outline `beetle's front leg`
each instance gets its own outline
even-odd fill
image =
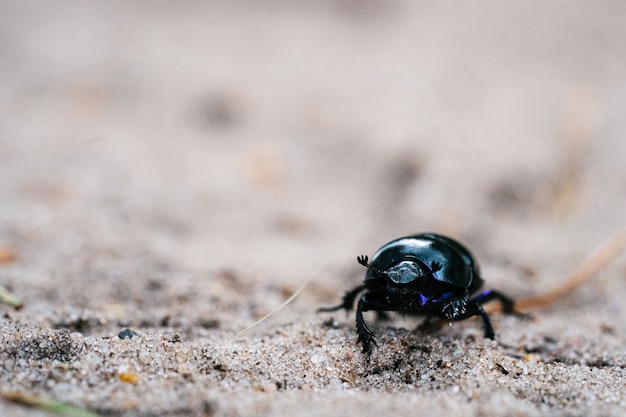
[[[484,337],[493,340],[495,339],[495,333],[488,315],[487,314],[480,303],[472,299],[466,304],[466,309],[463,313],[456,316],[448,319],[452,321],[460,321],[475,316],[480,315],[482,319],[483,323],[484,331]]]
[[[356,323],[358,338],[357,343],[360,342],[363,344],[363,353],[366,354],[368,362],[371,354],[372,345],[377,346],[372,332],[367,325],[363,316],[363,312],[368,311],[376,311],[380,312],[385,311],[391,311],[395,309],[383,298],[377,299],[375,294],[371,293],[366,293],[361,296],[357,305],[356,316]]]
[[[493,340],[495,339],[495,333],[489,317],[482,306],[482,305],[491,301],[498,301],[502,304],[503,310],[506,314],[514,314],[514,301],[510,298],[499,292],[494,290],[486,290],[468,301],[466,311],[452,319],[456,321],[465,319],[473,316],[480,315],[483,321],[484,333],[484,337]]]
[[[465,314],[469,297],[469,293],[467,289],[463,295],[455,298],[451,301],[443,306],[442,312],[449,321],[453,321],[457,317],[461,315]]]
[[[366,354],[368,362],[371,354],[371,345],[373,344],[377,346],[372,332],[367,326],[363,317],[363,311],[368,311],[370,308],[365,296],[364,294],[360,299],[357,306],[356,313],[356,322],[357,332],[358,336],[357,343],[361,342],[363,345],[363,353]]]

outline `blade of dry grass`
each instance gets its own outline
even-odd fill
[[[23,305],[21,299],[17,296],[0,285],[0,303],[4,303],[9,305],[16,309],[20,309]]]
[[[33,395],[16,392],[1,392],[0,396],[8,400],[34,407],[58,414],[71,417],[98,417],[99,415],[86,409],[74,406],[69,404],[54,400],[38,397]]]

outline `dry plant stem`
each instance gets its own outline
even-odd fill
[[[610,237],[597,247],[595,251],[577,267],[561,285],[541,295],[524,298],[515,301],[514,308],[517,311],[522,312],[526,310],[544,308],[548,306],[560,298],[587,282],[592,276],[617,255],[626,247],[626,228]]]

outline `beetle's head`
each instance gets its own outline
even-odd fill
[[[432,278],[434,278],[434,274],[441,269],[441,265],[435,262],[430,266],[416,258],[411,257],[405,258],[399,262],[384,270],[379,269],[372,265],[367,264],[366,259],[361,259],[365,261],[360,263],[369,268],[370,272],[379,279],[381,278],[385,280],[387,289],[393,292],[395,290],[404,291],[409,288],[414,289],[419,289],[425,285]]]
[[[424,270],[423,266],[418,262],[411,260],[405,260],[395,265],[384,271],[383,275],[390,284],[402,286],[416,284],[428,275],[428,271]]]
[[[387,279],[393,283],[399,285],[416,284],[422,282],[428,278],[434,278],[437,271],[441,270],[442,267],[439,263],[433,262],[430,266],[419,259],[415,258],[409,258],[411,259],[406,259],[391,267],[385,273]]]

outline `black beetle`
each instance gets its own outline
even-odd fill
[[[425,233],[412,235],[394,240],[381,247],[373,256],[368,264],[368,256],[359,256],[356,261],[367,268],[363,284],[346,293],[341,304],[337,306],[318,310],[325,312],[335,311],[340,309],[351,310],[355,299],[360,292],[366,291],[358,301],[356,312],[356,324],[358,339],[363,345],[363,352],[369,356],[372,348],[372,344],[376,345],[373,334],[364,321],[363,312],[371,310],[379,312],[394,311],[415,315],[425,315],[427,321],[433,317],[450,321],[460,321],[480,314],[484,327],[484,337],[494,340],[495,336],[489,317],[481,305],[493,300],[500,301],[505,313],[514,313],[514,300],[494,290],[485,290],[470,299],[470,296],[479,290],[483,283],[478,266],[469,250],[453,239],[433,233]]]

